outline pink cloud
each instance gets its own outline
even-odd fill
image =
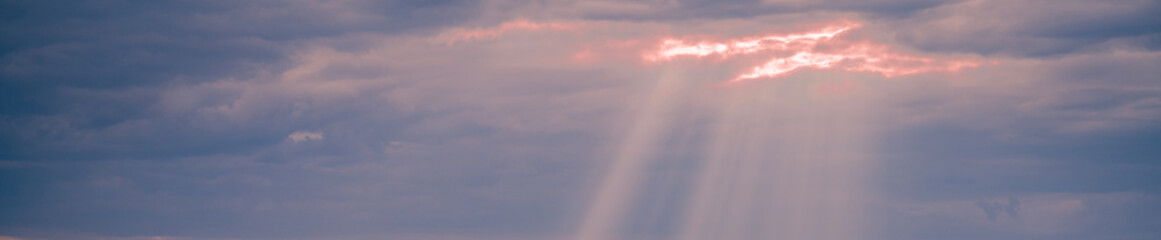
[[[566,22],[547,22],[541,23],[535,22],[525,19],[517,19],[511,21],[505,22],[495,27],[487,28],[465,29],[454,29],[439,35],[437,39],[448,44],[452,44],[456,42],[470,41],[496,38],[506,33],[516,31],[539,31],[543,30],[560,31],[577,30],[582,24]]]
[[[837,69],[846,71],[878,73],[886,77],[892,77],[932,72],[954,72],[961,69],[983,65],[978,61],[915,56],[902,53],[891,49],[888,45],[866,41],[846,41],[843,34],[862,27],[861,23],[849,21],[835,21],[813,31],[790,33],[770,34],[763,36],[734,39],[718,42],[708,42],[690,43],[676,39],[664,39],[656,51],[642,56],[649,61],[668,61],[681,56],[703,57],[714,55],[728,58],[739,55],[766,53],[774,53],[774,57],[762,64],[753,67],[749,72],[742,73],[729,81],[733,82],[762,78],[773,78],[783,76],[802,68]]]

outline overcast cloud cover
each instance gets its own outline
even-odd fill
[[[640,95],[669,68],[680,68],[698,81],[714,82],[748,66],[728,66],[712,61],[670,65],[642,63],[639,52],[665,36],[749,36],[838,19],[857,20],[866,25],[854,35],[920,55],[980,59],[990,64],[952,74],[920,74],[887,79],[858,73],[836,73],[860,79],[860,92],[880,99],[873,200],[868,218],[877,224],[865,239],[1161,239],[1161,2],[1152,0],[798,1],[375,1],[353,0],[231,1],[30,1],[4,0],[0,10],[0,239],[569,239],[598,171],[644,98]],[[507,27],[523,21],[558,25],[537,28]],[[488,32],[476,38],[457,38],[457,32]],[[675,124],[698,125],[696,114]],[[655,198],[671,193],[646,191]]]

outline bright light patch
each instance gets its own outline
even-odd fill
[[[719,42],[689,44],[677,39],[667,39],[662,42],[661,49],[655,54],[645,57],[650,60],[659,61],[668,60],[675,57],[686,55],[698,56],[719,55],[726,57],[741,54],[747,54],[767,50],[785,50],[806,47],[812,47],[820,41],[832,38],[841,33],[862,26],[858,23],[852,22],[842,22],[812,32],[778,35],[772,35]]]
[[[782,53],[789,52],[794,54],[776,56],[763,64],[753,67],[751,71],[739,75],[729,81],[734,82],[752,79],[781,77],[801,68],[829,69],[834,68],[849,71],[878,73],[886,77],[892,77],[930,72],[953,72],[961,69],[982,65],[978,62],[966,60],[947,60],[907,55],[893,51],[885,44],[845,41],[841,39],[843,33],[859,28],[862,24],[855,22],[839,22],[813,31],[737,39],[720,42],[687,43],[677,39],[666,39],[662,41],[657,51],[646,55],[644,59],[652,61],[667,61],[677,57],[686,56],[702,57],[716,55],[726,58],[742,54],[754,54],[762,52]]]

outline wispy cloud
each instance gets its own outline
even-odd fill
[[[306,141],[318,141],[323,140],[323,132],[317,132],[295,131],[286,137],[296,143]]]

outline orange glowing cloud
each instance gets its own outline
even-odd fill
[[[663,40],[660,50],[656,53],[645,56],[648,60],[659,61],[668,60],[679,56],[690,55],[700,57],[710,55],[720,55],[724,57],[741,54],[747,54],[767,50],[782,50],[816,46],[818,42],[833,38],[839,34],[859,27],[860,23],[850,22],[842,22],[813,32],[756,37],[733,40],[725,42],[719,42],[688,44],[681,40],[671,39]]]
[[[930,72],[953,72],[961,69],[979,66],[980,62],[967,60],[948,60],[908,55],[892,51],[888,45],[865,42],[853,42],[841,40],[842,34],[862,26],[858,22],[837,22],[813,31],[799,33],[777,34],[715,42],[688,43],[675,39],[663,39],[657,51],[645,54],[644,59],[651,61],[666,61],[683,56],[701,57],[715,55],[727,58],[735,55],[771,52],[777,55],[765,63],[754,67],[749,72],[743,73],[729,81],[734,82],[753,79],[781,77],[801,68],[834,69],[849,71],[878,73],[886,77],[892,77]]]

